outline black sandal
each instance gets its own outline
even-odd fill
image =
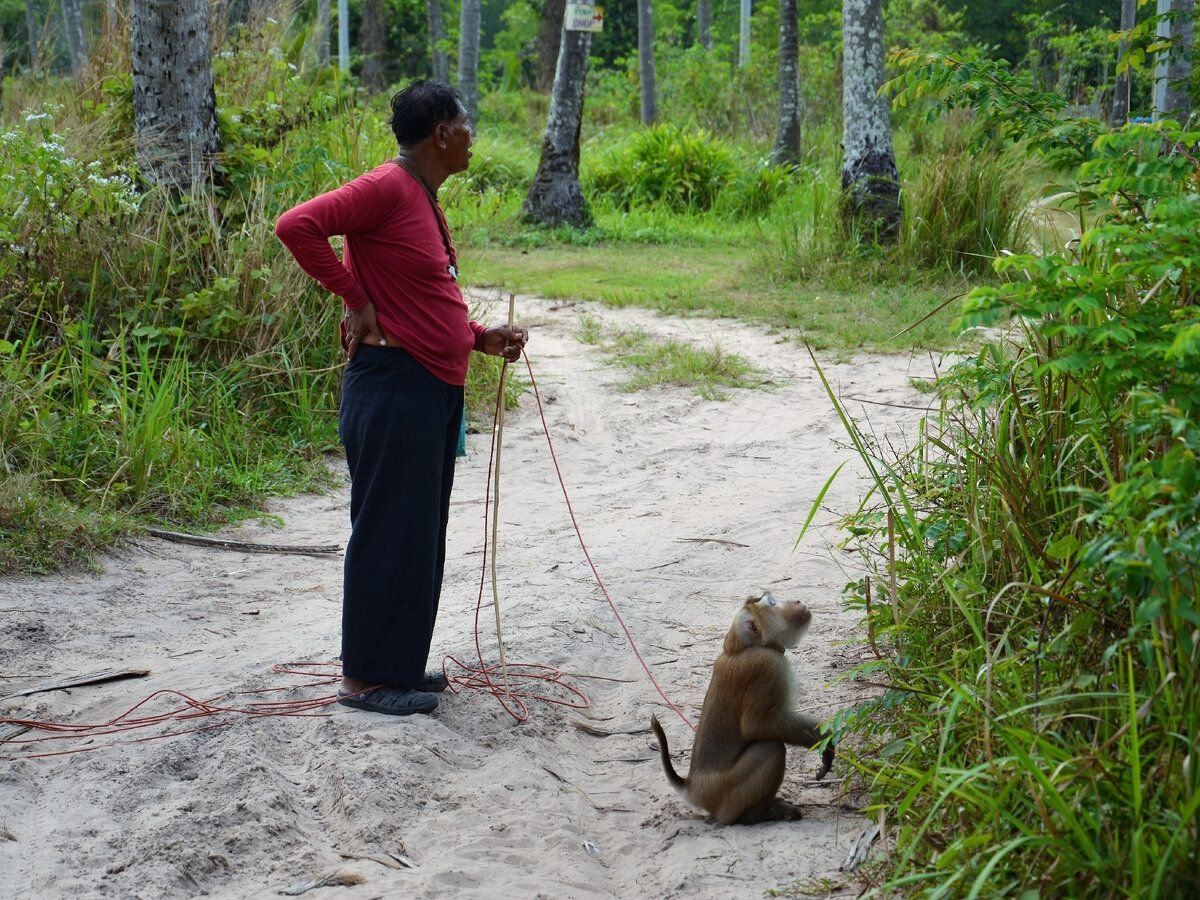
[[[391,685],[385,685],[363,691],[346,693],[338,691],[338,703],[352,708],[399,716],[432,712],[438,705],[438,699],[435,694],[410,688]]]
[[[422,679],[415,684],[411,685],[412,689],[419,691],[439,693],[444,692],[448,686],[448,682],[446,677],[441,670],[432,670],[425,673]]]

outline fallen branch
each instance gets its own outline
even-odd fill
[[[690,537],[686,538],[676,539],[680,542],[711,543],[716,543],[741,548],[749,548],[749,545],[729,540],[723,539],[704,537]]]
[[[415,864],[404,855],[394,858],[388,856],[358,853],[346,851],[339,851],[339,857],[347,859],[371,861],[392,869],[399,870],[415,867]]]
[[[278,894],[290,896],[297,896],[318,888],[329,886],[351,886],[364,883],[366,879],[357,873],[344,871],[337,871],[308,882],[298,882],[288,887],[278,890]]]
[[[635,728],[623,730],[607,730],[596,727],[579,720],[573,720],[572,725],[577,729],[583,732],[596,737],[605,737],[617,735],[627,735],[634,736],[646,734],[650,732],[650,728]]]
[[[201,546],[248,552],[258,552],[309,555],[334,554],[341,552],[342,546],[336,544],[307,546],[263,544],[166,531],[153,528],[144,529],[148,535],[164,540]]]
[[[143,677],[149,674],[149,670],[141,669],[117,670],[110,668],[82,675],[69,677],[62,681],[49,682],[8,694],[0,699],[5,700],[37,693],[58,690],[128,678]]]

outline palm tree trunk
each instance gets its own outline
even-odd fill
[[[1118,70],[1115,83],[1113,101],[1110,117],[1110,123],[1115,129],[1124,126],[1128,120],[1130,105],[1131,75],[1129,71],[1120,72],[1120,63],[1125,61],[1130,45],[1128,38],[1122,37],[1119,47],[1118,60]],[[1121,15],[1120,30],[1126,33],[1132,30],[1136,24],[1137,0],[1121,0]]]
[[[84,35],[83,20],[82,0],[61,0],[60,6],[64,23],[64,30],[70,58],[72,75],[78,76],[87,62],[87,48]]]
[[[186,191],[211,177],[213,160],[219,148],[210,48],[209,9],[207,0],[131,0],[131,50],[136,158],[141,173],[152,183]]]
[[[643,125],[651,125],[657,120],[657,92],[654,56],[654,26],[651,0],[637,0],[639,77],[641,93],[641,121]]]
[[[776,141],[772,153],[772,161],[777,165],[797,165],[801,160],[801,118],[802,108],[799,79],[797,0],[780,0],[779,77],[779,121]]]
[[[751,0],[740,0],[739,39],[738,66],[742,68],[748,66],[750,55],[750,44],[752,5]]]
[[[1171,118],[1185,123],[1191,113],[1191,102],[1188,87],[1191,71],[1191,56],[1193,40],[1193,23],[1191,15],[1194,8],[1194,0],[1158,0],[1158,14],[1173,13],[1173,18],[1159,21],[1158,36],[1170,42],[1171,47],[1160,52],[1155,72],[1154,119]]]
[[[552,89],[558,58],[565,14],[565,0],[545,0],[536,44],[537,68],[535,79],[535,89],[541,93]]]
[[[29,63],[32,71],[39,72],[41,65],[39,39],[39,31],[34,6],[34,0],[25,0],[26,24],[29,46]]]
[[[549,112],[538,169],[522,209],[522,217],[529,223],[554,227],[565,225],[587,227],[592,221],[590,210],[582,192],[578,176],[580,136],[584,103],[584,87],[592,33],[584,31],[568,31],[564,29],[560,38],[560,48]]]
[[[847,230],[881,242],[894,240],[898,236],[901,219],[900,185],[892,143],[887,100],[878,95],[884,72],[884,48],[881,0],[843,0],[843,41],[844,45],[843,84],[843,137],[844,159],[842,173],[842,221]]]
[[[384,88],[384,77],[382,59],[384,48],[384,39],[383,0],[363,0],[359,40],[362,56],[360,76],[365,87],[371,93],[377,93]]]
[[[697,42],[706,50],[711,50],[713,45],[711,34],[711,0],[697,0]]]
[[[458,87],[469,123],[473,128],[477,120],[478,106],[478,68],[480,37],[480,19],[481,13],[480,0],[461,0],[458,82]]]
[[[330,0],[317,0],[316,15],[316,36],[318,65],[324,67],[329,65],[331,57],[331,29]]]
[[[344,72],[350,72],[349,12],[347,0],[338,0],[338,51],[339,69]]]
[[[444,13],[441,0],[427,0],[427,10],[429,37],[431,52],[431,71],[434,79],[443,82],[449,83],[449,66],[448,57],[443,45],[446,37]]]

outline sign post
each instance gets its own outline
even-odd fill
[[[568,2],[565,7],[564,29],[570,31],[602,32],[604,11],[602,6],[586,3]]]

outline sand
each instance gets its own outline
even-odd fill
[[[682,771],[692,734],[654,691],[596,584],[570,522],[531,394],[505,425],[498,569],[507,660],[558,667],[591,698],[588,710],[534,701],[522,725],[486,692],[448,693],[434,715],[398,719],[329,705],[308,718],[224,716],[120,735],[0,746],[0,894],[5,896],[268,897],[330,878],[305,897],[505,898],[757,897],[796,885],[858,890],[838,869],[865,824],[843,768],[816,784],[817,754],[794,747],[781,795],[804,808],[803,820],[726,828],[712,824],[668,787],[647,724],[657,711]],[[528,350],[575,513],[593,561],[662,689],[694,722],[724,633],[744,596],[765,590],[810,604],[815,618],[805,641],[792,655],[805,709],[824,717],[874,691],[842,677],[867,654],[856,620],[838,601],[856,559],[837,547],[836,512],[853,509],[868,486],[857,463],[843,469],[800,547],[792,547],[816,494],[848,452],[843,429],[797,336],[731,323],[519,297],[517,318],[533,332]],[[148,677],[0,700],[0,715],[72,723],[108,721],[158,689],[231,704],[328,696],[332,688],[271,671],[277,662],[334,662],[339,652],[340,555],[253,554],[142,538],[100,560],[101,571],[0,582],[0,694],[108,667],[148,669]],[[682,387],[623,392],[626,373],[577,338],[584,315],[611,329],[635,329],[739,354],[762,368],[765,386],[711,402]],[[481,572],[488,435],[474,435],[457,471],[445,586],[432,657],[475,661],[474,618]],[[825,356],[828,375],[853,411],[896,442],[910,441],[925,401],[910,382],[934,373],[929,356]],[[329,494],[273,501],[268,518],[223,533],[238,540],[300,545],[344,543],[348,529],[345,483]],[[491,605],[483,609],[481,642],[487,662],[497,661]],[[180,704],[161,696],[144,709],[157,714]],[[89,751],[40,759],[21,757],[54,750]],[[266,687],[288,688],[268,695],[236,694]],[[169,730],[188,734],[134,743]]]

